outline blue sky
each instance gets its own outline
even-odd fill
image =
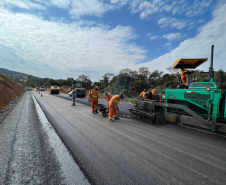
[[[89,76],[92,81],[97,81],[106,73],[113,73],[117,75],[121,69],[129,68],[133,70],[137,70],[141,67],[148,67],[150,71],[157,70],[167,72],[166,68],[172,65],[175,60],[179,58],[210,58],[210,49],[212,44],[215,44],[214,66],[214,70],[225,69],[226,65],[225,60],[226,55],[225,51],[226,45],[226,0],[48,0],[1,0],[0,5],[0,67],[30,74],[41,77],[62,78],[72,77],[76,78],[82,74]],[[209,62],[198,68],[202,70],[208,70]]]

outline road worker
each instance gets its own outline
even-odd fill
[[[184,85],[187,85],[186,78],[186,76],[188,75],[184,74],[187,70],[184,69],[184,67],[183,65],[180,72],[181,78],[181,79]]]
[[[153,96],[155,93],[155,89],[156,88],[152,87],[152,92],[151,90]]]
[[[112,123],[113,119],[112,121],[113,117],[115,119],[119,119],[117,116],[116,110],[119,110],[118,105],[118,104],[120,100],[121,99],[123,98],[123,94],[121,93],[118,95],[116,95],[112,97],[109,103],[110,107],[109,116],[109,122],[110,120]]]
[[[89,89],[88,97],[88,101],[91,102],[92,100],[91,93],[91,89]]]
[[[139,96],[140,98],[141,96],[144,100],[145,98],[146,89],[144,89],[142,93],[141,91],[141,94]]]
[[[150,96],[149,92],[146,92],[145,95],[145,99],[149,99],[150,97]]]
[[[92,111],[93,115],[94,113],[98,113],[98,112],[95,108],[95,107],[93,106],[98,104],[98,93],[99,95],[98,90],[99,89],[97,85],[94,90],[91,91],[91,95],[92,103],[91,102]]]
[[[73,106],[77,105],[75,103],[75,99],[77,95],[77,89],[76,91],[74,87],[72,90],[72,106]]]
[[[162,92],[162,99],[165,99],[165,92]]]
[[[107,99],[107,106],[109,109],[110,111],[109,103],[112,97],[111,93],[109,93],[105,91],[104,95],[105,93],[105,99]]]

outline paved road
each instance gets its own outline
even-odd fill
[[[119,102],[119,107],[122,112],[127,115],[129,116],[132,114],[129,112],[129,108],[134,108],[134,105],[132,104]],[[90,112],[91,110],[91,104],[92,103],[88,102],[88,97],[84,97],[86,98],[76,98],[76,102],[77,102],[81,103],[90,107]],[[67,94],[59,93],[61,94],[57,95],[53,94],[52,96],[63,98],[69,100],[70,102],[72,98]],[[107,105],[107,101],[104,99],[99,99],[99,104]],[[121,113],[117,111],[117,113],[119,116],[123,116],[122,115]],[[49,92],[45,91],[45,94],[49,94]]]
[[[10,113],[0,124],[0,184],[3,185],[14,184],[18,185],[31,184],[37,185],[38,184],[78,184],[85,185],[89,184],[70,154],[59,138],[41,110],[40,107],[33,97],[32,92],[26,92],[20,99],[18,103]]]
[[[91,114],[90,108],[83,104],[78,103],[75,107],[70,106],[71,102],[63,98],[46,93],[43,98],[35,92],[33,93],[48,118],[65,144],[66,144],[74,158],[91,184],[103,185],[136,184],[146,185],[151,184],[211,184],[217,184],[222,185],[226,184],[226,180],[224,176],[226,172],[226,139],[221,137],[173,125],[164,125],[157,127],[130,119],[121,119],[112,123],[99,114]]]

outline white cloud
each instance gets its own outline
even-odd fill
[[[203,19],[199,19],[201,20],[196,21],[201,24],[205,22],[205,20]]]
[[[151,1],[141,0],[131,0],[130,3],[131,12],[134,13],[140,13],[140,18],[143,19],[149,16],[150,15],[161,12],[172,12],[172,15],[178,14],[182,14],[182,13],[189,17],[197,16],[202,14],[211,7],[210,5],[215,1],[211,0],[197,0],[191,1],[179,0],[181,1],[170,0],[164,1],[166,0],[155,0]]]
[[[150,37],[151,40],[155,40],[159,38],[159,36],[154,36]]]
[[[165,34],[161,37],[164,38],[168,40],[177,40],[186,35],[182,35],[182,34],[178,32],[179,33],[175,33]]]
[[[159,19],[158,24],[158,26],[159,24],[161,28],[171,27],[172,28],[176,28],[180,30],[181,29],[188,25],[188,21],[180,20],[182,21],[177,20],[176,18],[172,18],[168,17],[169,18],[163,18]]]
[[[73,18],[79,19],[82,16],[93,16],[100,17],[105,13],[110,10],[114,10],[115,9],[120,8],[126,4],[127,2],[127,0],[112,0],[108,1],[96,0],[50,0],[51,4],[60,8],[67,9],[68,9],[68,11],[72,17]]]
[[[150,37],[151,40],[162,39],[166,39],[172,41],[173,40],[177,40],[181,39],[181,38],[186,36],[186,34],[184,34],[184,35],[178,32],[179,33],[173,33],[165,34],[162,36],[154,36]]]
[[[214,0],[195,0],[193,5],[192,8],[188,9],[187,10],[185,14],[189,17],[191,17],[199,15],[204,13],[209,6],[210,8],[210,6],[213,1]]]
[[[50,3],[53,5],[63,9],[68,9],[70,5],[72,2],[72,0],[50,0],[49,4]],[[83,0],[78,0],[81,1]]]
[[[151,33],[147,33],[146,36],[146,37],[150,37],[152,34]]]
[[[134,13],[139,12],[141,12],[140,17],[142,19],[146,18],[148,15],[153,14],[159,12],[159,8],[158,3],[162,1],[160,0],[155,0],[151,3],[146,1],[140,3],[138,7],[135,8],[137,9],[132,9],[133,14]]]
[[[37,9],[41,10],[45,10],[46,8],[47,7],[43,6],[40,4],[33,2],[32,2],[28,0],[1,0],[0,4],[1,6],[5,6],[9,8],[17,7],[20,8],[30,10]]]
[[[173,44],[169,43],[166,43],[165,46],[171,46]]]
[[[118,26],[113,29],[110,29],[103,25],[95,25],[89,24],[84,26],[85,22],[74,22],[70,24],[66,24],[61,22],[50,22],[33,15],[19,13],[15,14],[0,7],[0,23],[1,27],[0,32],[0,55],[1,67],[15,70],[42,77],[67,78],[69,75],[75,78],[79,75],[84,74],[88,75],[92,80],[96,80],[108,72],[115,73],[122,69],[140,62],[146,58],[146,50],[131,42],[133,39],[137,38],[131,27]]]
[[[226,19],[223,19],[223,17],[226,17],[226,5],[225,1],[220,1],[219,5],[216,8],[213,13],[213,20],[207,23],[202,27],[201,27],[199,32],[196,37],[185,40],[176,48],[172,50],[168,53],[154,60],[144,64],[140,64],[136,66],[138,68],[142,66],[146,66],[153,70],[158,70],[165,71],[168,66],[172,65],[175,60],[179,58],[209,58],[209,60],[197,69],[208,71],[209,63],[210,61],[211,45],[215,45],[214,56],[214,69],[217,70],[221,69],[226,70],[226,64],[225,62],[226,54],[225,50],[226,46]],[[155,68],[152,67],[155,66]]]

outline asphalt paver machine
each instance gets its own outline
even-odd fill
[[[187,84],[185,87],[181,82],[179,87],[183,89],[167,89],[163,90],[161,94],[159,94],[158,98],[152,99],[137,100],[134,110],[133,108],[129,109],[132,117],[146,122],[158,124],[162,124],[166,121],[173,123],[179,123],[183,124],[211,130],[226,133],[226,106],[225,102],[226,96],[226,90],[218,89],[216,84],[214,82],[213,57],[213,52],[214,46],[212,46],[211,52],[211,56],[210,67],[208,72],[203,72],[209,74],[209,82],[192,82],[192,75],[193,71],[187,70],[186,78]],[[179,59],[174,62],[173,67],[176,68],[180,68],[183,66],[188,69],[194,69],[202,64],[208,60],[207,58],[201,59]]]

